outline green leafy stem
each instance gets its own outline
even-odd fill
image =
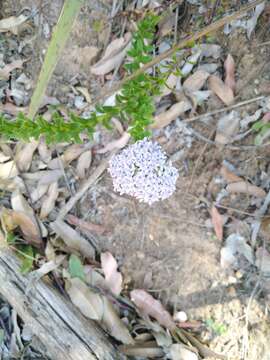
[[[149,125],[153,122],[154,104],[154,96],[159,95],[166,81],[167,76],[157,68],[154,76],[146,73],[141,74],[124,84],[120,92],[116,95],[115,106],[97,106],[87,119],[72,113],[69,114],[69,118],[67,121],[57,110],[53,115],[51,121],[46,120],[41,116],[37,116],[34,121],[28,118],[21,112],[16,119],[11,120],[0,114],[0,132],[3,137],[10,139],[18,139],[27,141],[31,138],[38,139],[41,135],[45,137],[48,143],[54,143],[66,141],[73,142],[80,142],[82,133],[92,136],[98,123],[111,130],[111,118],[116,117],[128,124],[128,131],[136,141],[150,135],[147,129]],[[130,60],[125,66],[126,70],[130,74],[136,71],[144,64],[149,63],[152,59],[153,47],[152,42],[154,37],[156,25],[159,23],[159,16],[152,14],[148,14],[143,20],[138,23],[137,30],[133,36],[131,48],[128,52]]]

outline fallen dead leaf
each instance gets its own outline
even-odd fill
[[[92,159],[92,152],[93,151],[90,150],[86,151],[79,156],[76,168],[76,172],[77,174],[80,179],[84,179],[86,176],[86,174],[90,167]]]
[[[157,346],[156,342],[150,341],[152,342],[145,342],[140,344],[134,345],[126,345],[124,346],[122,345],[118,347],[120,351],[124,354],[128,356],[143,358],[151,359],[152,358],[161,358],[164,356],[164,352],[161,347]]]
[[[225,179],[227,183],[239,182],[243,180],[243,179],[232,172],[224,165],[222,165],[220,172],[221,176]]]
[[[2,152],[0,152],[0,163],[3,163],[9,160],[10,160],[10,156],[5,154]]]
[[[87,149],[85,145],[77,144],[73,144],[68,147],[64,152],[62,156],[56,158],[51,160],[48,164],[48,168],[54,170],[61,169],[63,165],[64,168],[69,165],[72,161],[78,158],[83,152],[87,150]],[[62,165],[61,167],[61,163],[62,161]]]
[[[129,133],[125,132],[124,133],[119,140],[115,140],[113,141],[108,143],[104,148],[97,150],[97,153],[103,154],[107,152],[111,151],[115,149],[121,149],[126,146],[131,136]]]
[[[16,177],[19,173],[15,163],[13,160],[12,160],[5,163],[0,164],[0,178],[1,180],[5,180],[10,179]]]
[[[17,166],[18,166],[20,171],[24,172],[28,171],[31,165],[32,161],[33,155],[38,146],[38,142],[36,141],[32,141],[29,143],[25,144],[21,143],[17,144],[16,155],[15,154],[16,162]]]
[[[266,196],[266,192],[261,188],[255,185],[253,185],[243,180],[237,182],[231,183],[227,185],[226,190],[230,193],[242,193],[264,198]]]
[[[11,195],[11,204],[12,208],[15,212],[19,212],[29,216],[29,217],[34,225],[35,224],[39,231],[39,229],[40,229],[42,237],[46,237],[48,233],[47,229],[46,228],[40,220],[35,217],[34,211],[29,204],[22,194],[19,190],[15,190]]]
[[[110,72],[114,69],[121,64],[131,44],[131,37],[132,39],[131,33],[126,33],[124,37],[112,41],[105,51],[104,55],[96,64],[92,66],[90,70],[92,74],[97,75],[104,75]]]
[[[67,222],[68,220],[69,224],[74,225],[79,228],[79,229],[88,231],[91,233],[93,232],[97,234],[101,235],[107,230],[102,225],[91,223],[87,221],[82,220],[73,215],[68,215],[67,218]]]
[[[40,212],[40,219],[43,219],[47,217],[54,208],[55,207],[55,203],[58,197],[59,192],[58,189],[58,184],[56,181],[49,186],[48,193],[48,195],[43,200]]]
[[[115,338],[125,344],[130,344],[134,343],[134,342],[125,324],[121,320],[118,315],[110,301],[106,297],[92,291],[90,289],[83,281],[78,278],[72,278],[66,282],[66,290],[73,304],[88,318],[102,322],[102,323],[110,334]]]
[[[228,55],[224,63],[225,75],[225,83],[233,92],[234,94],[236,86],[235,73],[235,63],[233,58],[231,54],[228,54]]]
[[[18,31],[18,27],[27,21],[27,17],[24,15],[22,14],[17,17],[15,16],[13,16],[0,20],[0,33],[3,32],[7,32],[9,31],[16,35],[17,35]]]
[[[238,132],[240,123],[240,119],[239,114],[235,111],[231,111],[230,113],[223,116],[218,120],[216,133],[215,140],[216,143],[223,145],[233,142],[234,137]]]
[[[63,176],[63,172],[60,170],[46,170],[48,171],[44,171],[40,172],[38,187],[40,185],[48,185],[53,183],[57,181]]]
[[[26,113],[28,112],[28,108],[26,107],[20,107],[13,104],[13,103],[8,102],[4,104],[0,104],[0,111],[4,113],[7,113],[13,115],[18,115],[21,111],[22,113]]]
[[[41,137],[38,146],[38,152],[42,161],[47,164],[51,159],[52,157],[52,152],[49,148],[44,137]]]
[[[79,251],[82,255],[90,259],[94,259],[95,255],[95,250],[91,244],[77,232],[71,227],[64,222],[60,220],[58,220],[54,222],[50,224],[50,225],[52,229],[57,235],[57,236],[61,238],[68,247],[71,250],[75,250]]]
[[[221,99],[224,104],[228,106],[232,104],[234,100],[234,95],[232,89],[227,85],[218,77],[215,75],[210,75],[208,79],[209,85],[209,89],[214,93]]]
[[[18,211],[13,211],[12,213],[12,217],[13,223],[20,227],[21,230],[24,236],[24,239],[30,244],[38,248],[42,246],[42,240],[37,222],[30,216],[22,212]]]
[[[212,206],[211,211],[211,217],[215,232],[218,239],[218,240],[222,241],[223,237],[223,220],[220,214],[215,206]]]
[[[87,88],[86,87],[82,87],[78,86],[77,88],[76,86],[76,90],[82,94],[87,102],[90,104],[92,101],[91,97]]]
[[[6,65],[2,68],[0,68],[0,80],[8,80],[11,72],[16,69],[21,68],[22,68],[24,61],[20,60],[16,60],[11,63]]]
[[[168,125],[173,121],[180,115],[189,110],[193,107],[192,106],[190,102],[187,98],[184,97],[183,100],[182,100],[175,104],[168,110],[156,116],[155,115],[154,123],[149,126],[153,129],[160,129]]]
[[[118,266],[116,261],[112,254],[108,252],[106,252],[101,254],[101,265],[104,272],[105,278],[106,283],[107,282],[108,286],[113,294],[117,296],[119,296],[121,292],[123,280],[122,275],[117,269]]]
[[[160,301],[155,299],[149,294],[144,290],[136,289],[131,291],[130,295],[131,299],[143,314],[147,314],[157,320],[159,324],[171,330],[175,329],[176,325],[173,320],[172,317],[166,309],[163,306]]]
[[[207,72],[203,70],[198,70],[196,71],[184,81],[183,85],[184,89],[188,89],[187,90],[192,92],[200,90],[204,85],[206,81],[210,74]]]

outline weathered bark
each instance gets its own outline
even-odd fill
[[[20,273],[19,263],[15,255],[9,250],[0,251],[0,293],[15,309],[24,322],[30,326],[33,332],[44,345],[47,351],[47,356],[54,360],[115,360],[124,358],[111,344],[106,334],[99,328],[98,324],[86,318],[62,295],[49,284],[40,280],[31,287],[30,276],[25,276]],[[30,291],[25,293],[29,287]]]

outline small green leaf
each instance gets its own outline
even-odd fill
[[[25,274],[27,273],[32,269],[34,260],[34,251],[32,246],[28,245],[20,245],[18,248],[20,256],[20,257],[22,260],[22,262],[20,270],[23,274]]]
[[[85,277],[83,265],[79,257],[73,254],[72,254],[69,259],[69,272],[72,278],[78,278],[82,280],[83,281],[85,281]]]

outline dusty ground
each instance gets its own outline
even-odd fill
[[[210,343],[212,348],[227,355],[234,360],[243,358],[242,351],[249,349],[246,359],[270,360],[269,297],[268,304],[260,282],[256,293],[252,292],[259,278],[258,271],[253,267],[246,264],[244,269],[227,272],[220,267],[220,250],[222,245],[207,222],[209,215],[206,205],[199,199],[202,195],[210,201],[218,191],[214,179],[217,175],[224,159],[235,165],[241,175],[256,183],[262,170],[269,174],[269,148],[249,150],[225,150],[216,148],[194,139],[191,149],[185,151],[185,156],[176,162],[181,174],[175,194],[169,199],[151,207],[141,204],[126,197],[121,197],[114,193],[109,175],[105,174],[99,183],[92,188],[79,204],[78,215],[85,219],[102,224],[107,230],[106,235],[95,239],[100,249],[108,249],[116,256],[125,279],[127,288],[142,287],[158,296],[170,307],[185,311],[190,319],[212,321],[217,325],[224,325],[220,331],[210,326],[203,334],[203,338]],[[93,47],[99,47],[106,42],[107,31],[101,31],[103,37],[94,30],[97,18],[105,21],[110,7],[97,2],[91,12],[86,5],[78,20],[64,57],[58,67],[48,90],[48,95],[54,96],[62,103],[72,105],[75,96],[71,86],[79,84],[88,88],[91,95],[95,95],[98,83],[92,79],[88,68],[99,55]],[[249,43],[244,35],[234,34],[230,37],[216,35],[225,52],[229,51],[236,58],[237,70],[238,101],[256,96],[269,87],[269,75],[267,66],[263,68],[263,64],[269,63],[269,46],[257,48],[256,44],[266,40],[268,33],[266,23],[262,23],[258,35]],[[61,7],[62,1],[47,2],[26,0],[2,0],[1,15],[4,17],[18,12],[25,7],[41,9],[40,23],[31,29],[26,29],[29,46],[28,51],[31,56],[26,65],[29,76],[35,81],[51,31]],[[252,213],[253,207],[248,196],[233,195],[225,205]],[[230,221],[228,226],[236,226],[239,230],[246,215],[229,210]],[[183,147],[176,136],[171,142],[164,141],[170,155]],[[196,125],[206,136],[210,136],[212,130],[208,127]],[[243,113],[256,109],[256,104],[240,109]],[[252,143],[252,135],[245,139],[246,144]],[[210,102],[205,110],[211,111]],[[256,72],[251,76],[251,69]],[[49,35],[45,34],[48,27]],[[216,108],[216,101],[212,106]]]

